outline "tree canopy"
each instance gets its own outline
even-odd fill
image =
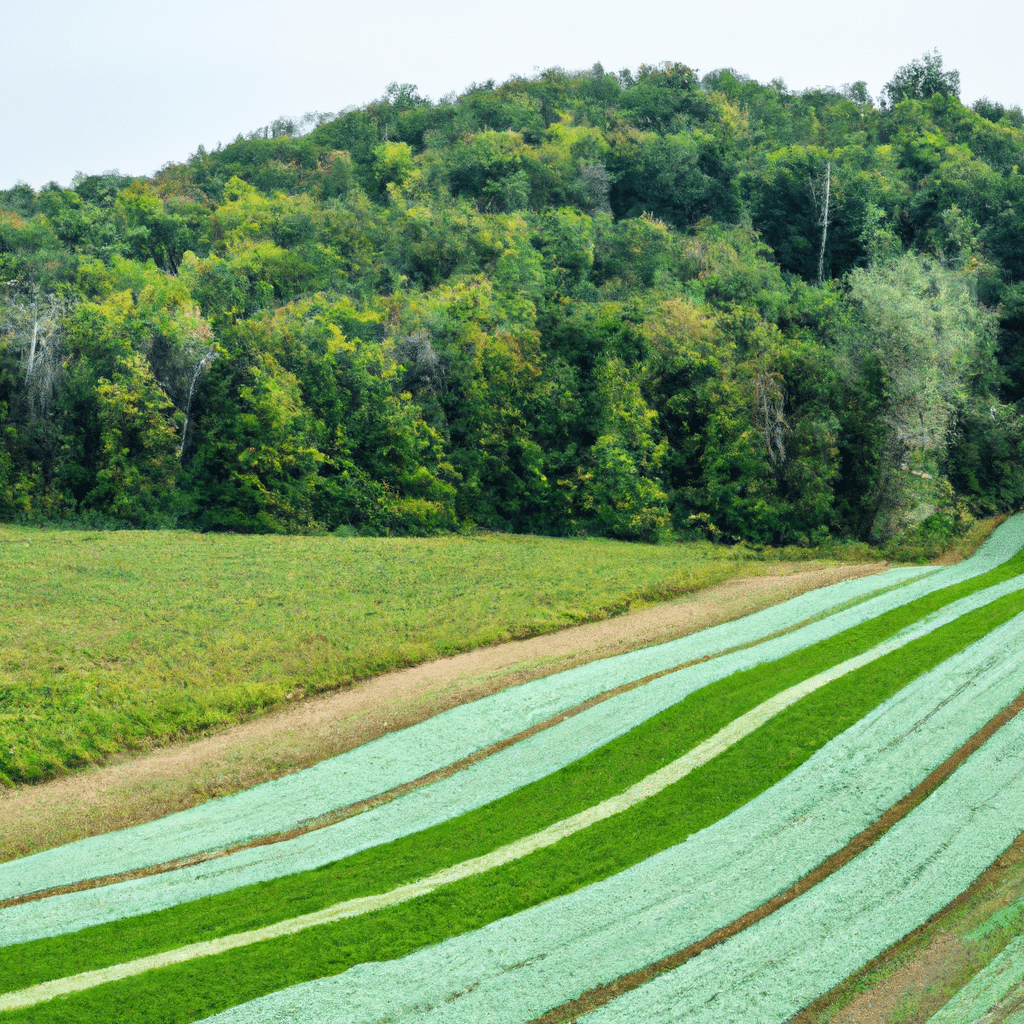
[[[927,100],[936,95],[959,98],[960,90],[960,76],[957,70],[943,71],[943,58],[936,49],[929,53],[924,53],[920,59],[914,60],[898,69],[895,75],[884,87],[884,95],[889,105],[894,106],[901,101],[907,99]]]
[[[0,192],[0,518],[156,528],[421,534],[469,528],[651,540],[675,532],[765,544],[816,543],[830,536],[882,541],[920,523],[947,524],[1019,506],[1023,499],[1024,303],[1024,114],[991,101],[961,105],[958,77],[935,51],[898,69],[876,107],[863,84],[798,92],[723,68],[704,75],[678,62],[621,71],[549,69],[432,102],[404,83],[359,110],[282,120],[143,179],[112,173]]]

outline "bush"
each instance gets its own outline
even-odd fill
[[[974,518],[961,506],[952,513],[935,513],[922,520],[918,525],[891,539],[882,549],[883,556],[889,560],[921,564],[941,555],[966,534],[974,524]]]

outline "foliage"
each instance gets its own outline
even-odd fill
[[[914,60],[900,68],[884,88],[884,95],[891,107],[906,99],[929,99],[935,94],[958,97],[960,89],[960,77],[957,70],[943,71],[943,59],[936,49],[930,54],[926,52],[920,59]]]
[[[954,494],[945,477],[955,420],[976,395],[984,401],[994,400],[987,392],[996,379],[993,318],[971,299],[968,281],[934,262],[908,254],[884,266],[875,265],[851,274],[849,298],[852,314],[842,333],[839,351],[842,371],[852,391],[875,392],[868,399],[875,408],[876,437],[871,458],[874,468],[868,488],[873,537],[884,541],[911,524],[948,507]]]
[[[494,529],[654,540],[672,530],[767,544],[816,544],[828,537],[881,541],[965,503],[974,515],[1005,512],[1023,501],[1024,245],[1018,223],[1024,199],[1024,126],[1017,110],[986,99],[969,110],[958,101],[959,77],[935,51],[898,69],[877,108],[861,83],[794,94],[779,78],[765,86],[730,68],[701,76],[682,63],[647,64],[632,72],[546,70],[432,102],[402,82],[362,109],[278,121],[142,179],[106,172],[38,190],[19,184],[0,195],[0,518],[98,516],[133,527],[180,526],[209,530],[427,534],[480,525]],[[820,188],[827,168],[830,187],[827,215]]]

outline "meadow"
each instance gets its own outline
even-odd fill
[[[729,578],[780,571],[779,553],[702,543],[638,545],[614,541],[483,534],[417,539],[227,535],[180,532],[88,532],[45,530],[0,527],[0,580],[7,609],[0,631],[0,786],[40,781],[127,751],[198,735],[264,711],[290,698],[346,686],[374,674],[506,640],[532,636],[687,594]],[[842,548],[802,566],[807,569],[834,563]],[[859,544],[844,554],[864,560],[868,549]]]

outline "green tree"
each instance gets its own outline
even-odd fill
[[[178,467],[179,434],[173,415],[174,409],[142,357],[132,351],[120,358],[111,379],[99,378],[95,390],[101,450],[96,465],[95,485],[85,496],[83,505],[135,526],[153,527],[177,525],[175,496]]]
[[[934,49],[931,53],[924,53],[921,58],[899,68],[893,77],[883,88],[883,95],[890,108],[906,99],[926,100],[937,94],[948,96],[959,97],[960,87],[960,73],[955,70],[943,71],[943,57]]]
[[[970,404],[971,395],[988,393],[996,376],[994,315],[977,305],[966,276],[946,269],[934,261],[909,252],[896,260],[852,272],[849,281],[850,316],[841,331],[839,355],[857,419],[867,417],[878,425],[871,452],[862,452],[858,460],[859,479],[847,481],[857,489],[874,539],[884,540],[941,509],[949,494],[945,478],[952,432],[959,412]]]
[[[596,378],[603,413],[598,436],[578,474],[577,505],[585,523],[588,519],[594,532],[623,539],[654,540],[670,521],[667,499],[661,480],[668,443],[659,435],[657,414],[644,400],[638,380],[620,360],[609,360],[600,368]]]
[[[186,249],[184,225],[181,217],[167,213],[162,202],[149,183],[137,181],[121,192],[114,204],[114,222],[118,227],[121,241],[127,253],[142,261],[151,258],[157,266],[173,274],[177,273],[182,254]]]

